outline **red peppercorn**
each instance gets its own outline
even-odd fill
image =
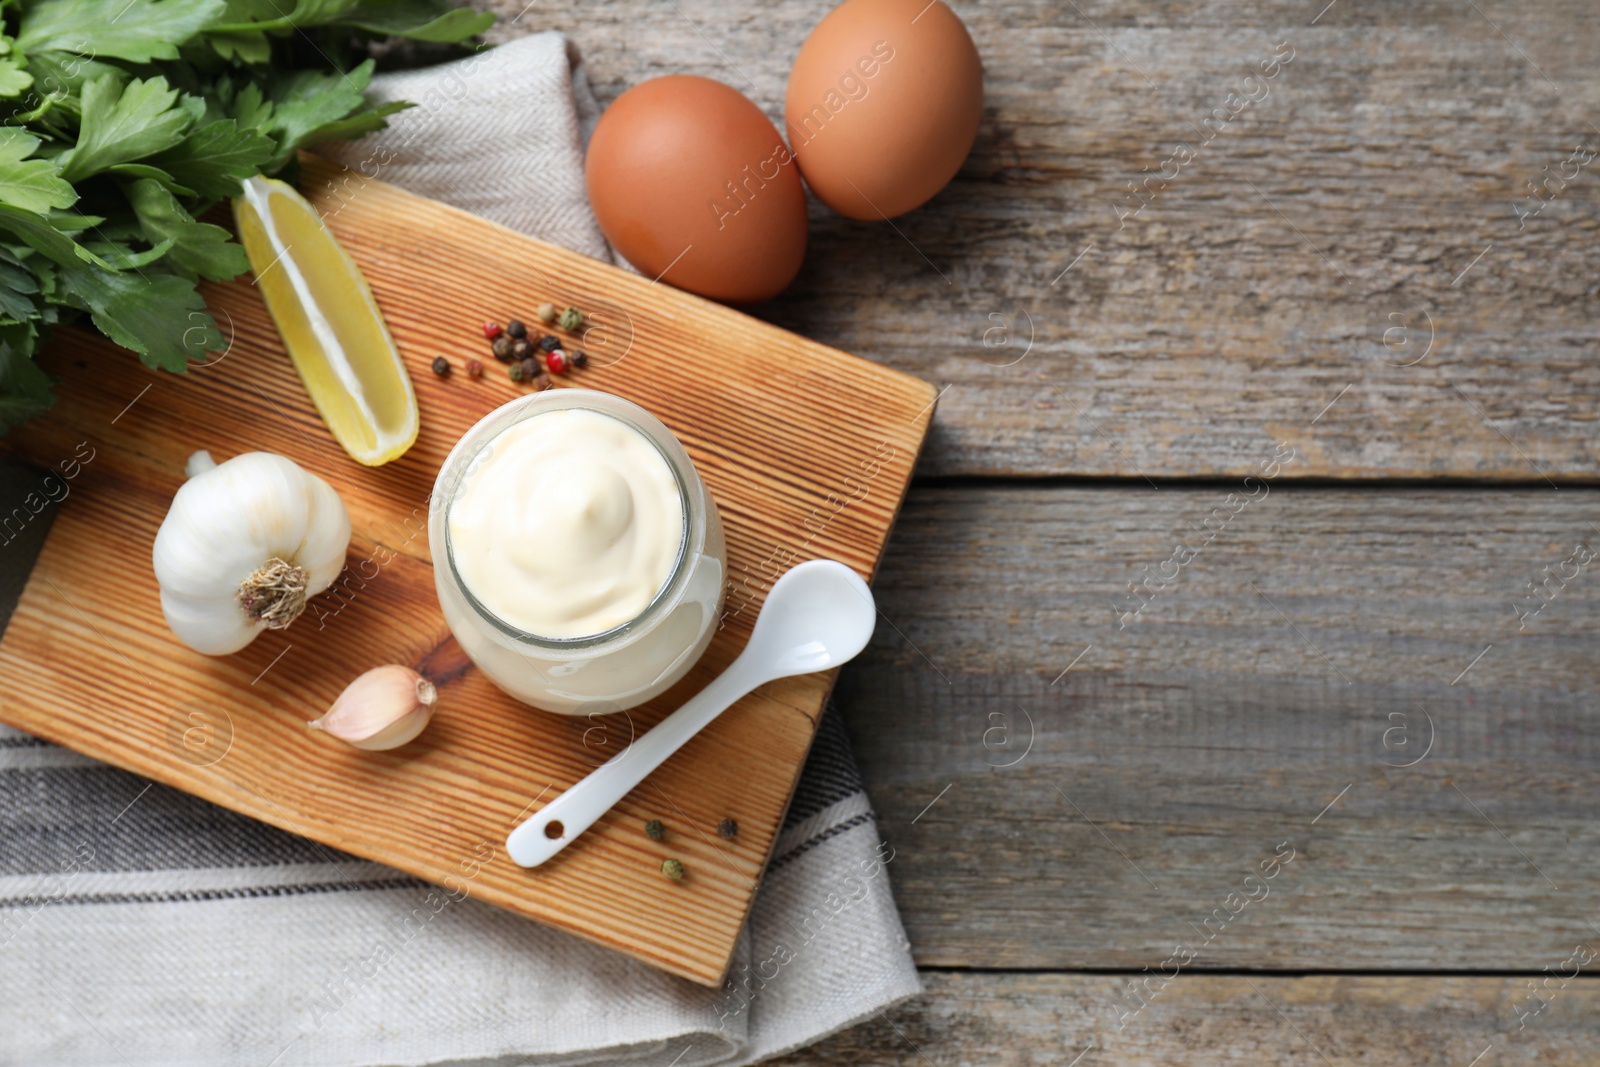
[[[569,360],[566,352],[558,348],[550,351],[546,357],[546,365],[549,372],[553,374],[565,374],[569,367]]]
[[[479,378],[483,375],[483,366],[481,362],[475,359],[466,361],[465,369],[469,376],[474,379]]]
[[[482,325],[483,333],[486,339],[493,340],[499,337],[502,332],[502,327],[498,322],[490,321],[485,321]]]

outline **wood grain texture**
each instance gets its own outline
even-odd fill
[[[1127,584],[1169,558],[1236,486],[1156,491],[1112,487],[939,489],[912,494],[876,587],[884,620],[868,653],[845,669],[838,692],[885,836],[897,847],[894,887],[918,962],[931,966],[1058,968],[1143,967],[1161,962],[1177,938],[1204,939],[1199,965],[1262,968],[1531,969],[1562,959],[1573,940],[1597,936],[1591,890],[1600,878],[1600,752],[1592,730],[1600,625],[1600,562],[1562,567],[1580,544],[1600,550],[1600,494],[1592,491],[1346,490],[1279,488],[1235,516],[1142,613],[1118,629]],[[1265,898],[1223,929],[1207,920],[1283,842],[1296,852]],[[1521,629],[1514,609],[1548,567],[1578,574],[1548,591],[1549,602]]]
[[[974,152],[948,190],[894,226],[852,222],[812,205],[811,249],[796,285],[758,313],[789,328],[947,386],[922,469],[937,474],[1213,476],[1247,471],[1260,450],[1287,436],[1312,458],[1295,476],[1593,480],[1600,401],[1600,295],[1591,263],[1600,226],[1600,173],[1565,162],[1577,144],[1600,150],[1600,84],[1591,75],[1600,29],[1587,0],[1546,3],[1337,3],[1315,0],[1237,0],[1203,4],[954,0],[985,61],[985,115]],[[790,63],[829,2],[786,0],[743,11],[715,0],[495,3],[497,40],[540,29],[562,29],[579,45],[603,102],[648,76],[696,72],[733,84],[779,120]],[[1282,41],[1295,50],[1266,93],[1212,133],[1201,124],[1233,94],[1262,93],[1243,79]],[[1136,218],[1128,185],[1160,172],[1181,142],[1197,150]],[[1528,182],[1578,171],[1540,191],[1551,202],[1531,218]]]
[[[1181,975],[1148,998],[1147,1006],[1117,1027],[1134,1002],[1126,989],[1134,975],[926,974],[927,996],[801,1052],[771,1062],[776,1067],[915,1067],[981,1064],[996,1067],[1324,1067],[1591,1067],[1600,1043],[1600,981],[1581,977],[1559,990],[1552,979],[1548,1007],[1519,1030],[1516,1007],[1531,1001],[1526,978],[1365,977],[1327,976],[1303,977]]]
[[[820,674],[767,685],[724,715],[557,860],[532,872],[512,865],[500,843],[538,797],[553,798],[707,682],[742,648],[770,578],[803,558],[832,557],[872,576],[931,413],[932,387],[380,183],[338,181],[342,199],[313,198],[369,280],[417,386],[423,431],[408,455],[378,470],[357,466],[326,434],[249,281],[207,288],[208,302],[235,334],[230,351],[183,376],[148,371],[84,331],[64,331],[45,361],[64,381],[62,405],[15,436],[16,448],[53,470],[74,455],[81,462],[0,648],[4,722],[280,826],[582,935],[704,984],[715,984],[725,969],[833,679]],[[731,580],[725,624],[702,661],[679,686],[631,715],[594,719],[535,713],[499,693],[461,656],[438,610],[424,527],[433,478],[449,447],[476,419],[522,391],[502,375],[437,377],[426,369],[435,355],[486,356],[479,322],[526,311],[546,299],[593,312],[592,367],[561,382],[608,390],[642,403],[677,432],[716,498],[728,533]],[[151,544],[191,452],[204,447],[221,459],[253,448],[282,453],[331,481],[351,509],[354,532],[346,573],[289,631],[267,633],[238,655],[212,659],[185,650],[164,627],[150,561]],[[421,740],[392,753],[362,754],[303,728],[360,671],[387,662],[413,663],[440,683],[440,712]],[[680,886],[659,875],[664,849],[643,837],[642,822],[661,817],[691,875]],[[306,188],[325,192],[338,175],[328,163],[306,160]],[[719,842],[709,829],[731,815],[742,829],[736,842]],[[209,745],[185,746],[192,729],[205,732]]]

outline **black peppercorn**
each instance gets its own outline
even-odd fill
[[[514,319],[510,319],[506,326],[506,331],[512,338],[516,339],[525,338],[527,333],[526,326],[520,320]]]
[[[658,841],[663,839],[664,835],[664,826],[661,821],[652,819],[646,822],[644,829],[646,836],[652,840]]]
[[[539,348],[546,353],[552,351],[561,346],[561,340],[553,335],[545,335],[540,338],[538,344]]]
[[[441,377],[447,376],[450,372],[451,368],[448,359],[442,355],[434,359],[431,364],[431,368],[435,374]]]
[[[526,339],[518,338],[511,341],[510,352],[511,358],[520,360],[528,358],[532,353],[532,347]]]
[[[494,340],[491,347],[492,353],[497,360],[505,362],[512,358],[512,349],[513,339],[503,335]]]
[[[520,364],[523,375],[523,380],[530,381],[534,381],[542,372],[536,359],[532,355],[521,359]]]
[[[724,818],[717,824],[717,832],[720,837],[726,840],[732,840],[737,836],[738,828],[736,821],[730,818]]]
[[[589,359],[586,352],[580,349],[573,350],[569,353],[572,365],[578,368],[588,367]]]

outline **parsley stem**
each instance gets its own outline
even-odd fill
[[[204,33],[236,33],[296,28],[294,23],[288,16],[276,19],[250,23],[239,23],[215,25],[206,28]]]

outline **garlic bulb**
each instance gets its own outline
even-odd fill
[[[168,628],[187,646],[207,655],[226,655],[245,647],[263,630],[287,627],[304,610],[307,600],[326,589],[342,571],[352,529],[347,510],[332,486],[285,457],[265,452],[244,453],[218,465],[202,450],[189,458],[189,481],[180,487],[156,536],[152,556]]]
[[[358,748],[369,750],[384,750],[398,747],[414,739],[431,720],[438,694],[433,684],[419,673],[405,666],[387,665],[367,671],[347,686],[324,716],[307,724],[310,728],[322,730]]]

